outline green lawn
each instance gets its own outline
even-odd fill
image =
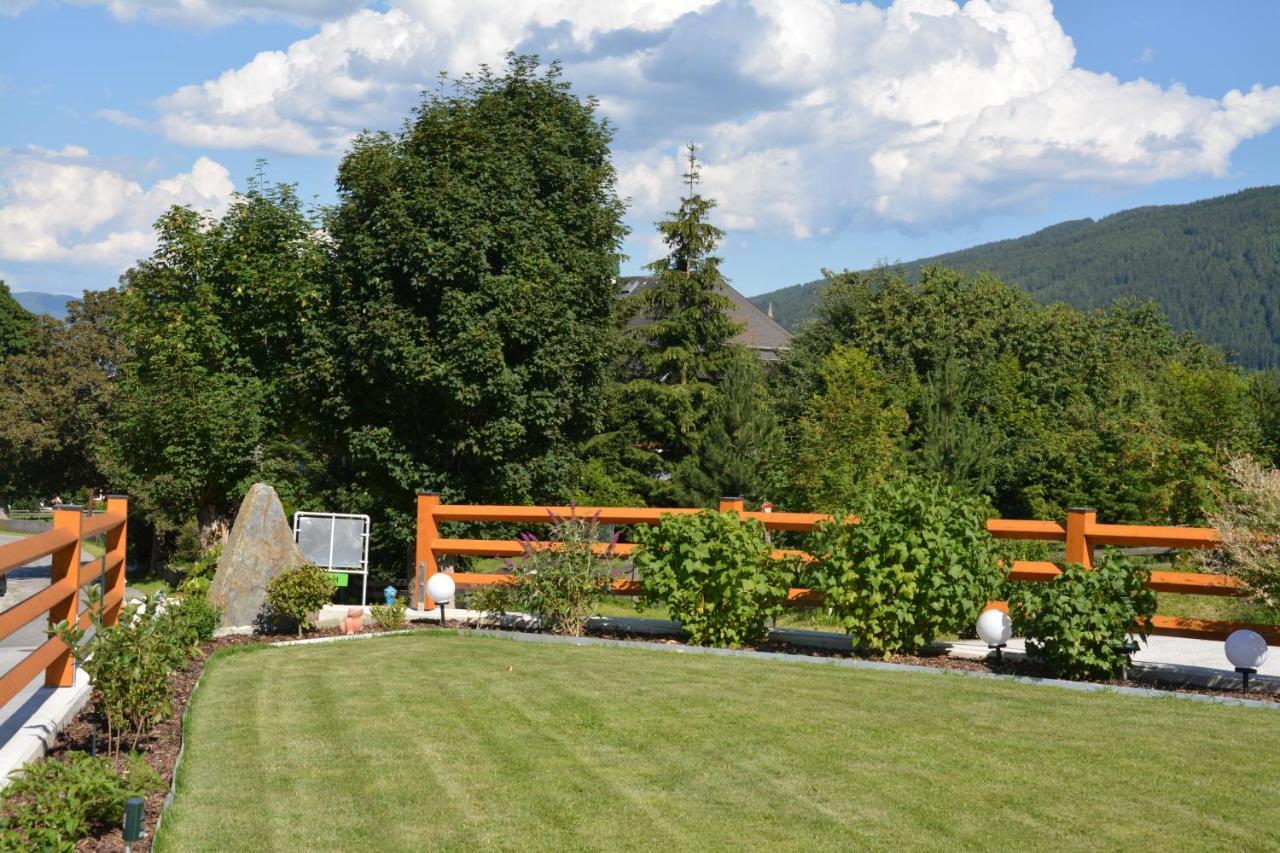
[[[531,644],[473,636],[420,634],[304,647],[239,649],[212,659],[191,707],[177,797],[157,840],[157,850],[469,850],[1164,849],[1273,849],[1280,845],[1280,711],[1078,692],[1004,682],[630,649]]]

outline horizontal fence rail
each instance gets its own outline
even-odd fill
[[[544,525],[555,515],[597,516],[600,523],[620,525],[657,524],[666,514],[695,514],[704,510],[693,508],[563,507],[441,504],[438,493],[422,493],[417,498],[416,582],[413,594],[420,609],[435,606],[426,593],[426,580],[440,570],[440,556],[512,557],[524,553],[518,540],[444,538],[439,535],[440,522],[494,522]],[[1105,524],[1098,523],[1093,509],[1075,508],[1068,511],[1065,523],[1040,520],[992,519],[987,522],[989,534],[998,539],[1064,542],[1065,561],[1092,567],[1094,549],[1103,545],[1176,549],[1210,549],[1219,543],[1216,530],[1209,528]],[[1247,627],[1263,635],[1269,643],[1280,643],[1280,627],[1160,615],[1153,618],[1153,634],[1204,639],[1222,639],[1235,630]],[[1205,596],[1244,596],[1243,584],[1231,577],[1205,573],[1153,571],[1148,586],[1156,591]],[[723,499],[719,507],[759,521],[770,531],[812,532],[820,522],[832,520],[829,514],[745,511],[742,499]],[[1061,572],[1053,562],[1015,561],[1010,568],[1010,579],[1045,583]],[[459,572],[451,576],[460,588],[510,582],[508,574]],[[823,606],[822,594],[808,589],[790,589],[787,602],[791,606]],[[622,578],[611,585],[613,594],[630,596],[640,593],[641,582]],[[774,557],[812,558],[803,551],[777,550]],[[625,557],[636,546],[623,543],[614,546],[614,552]],[[600,543],[601,552],[610,546]]]
[[[52,556],[50,584],[32,595],[0,612],[0,639],[7,637],[44,614],[50,627],[63,620],[87,629],[95,612],[103,612],[105,625],[114,625],[118,622],[125,591],[125,562],[128,501],[122,495],[107,498],[104,513],[87,515],[77,506],[64,506],[54,509],[52,529],[0,547],[0,576],[47,556]],[[60,638],[51,636],[0,678],[0,706],[12,699],[43,671],[45,687],[70,687],[74,680],[74,662],[70,650]],[[103,582],[104,596],[92,609],[79,609],[80,589],[96,582]],[[105,536],[105,553],[103,557],[81,562],[84,540],[97,536]]]

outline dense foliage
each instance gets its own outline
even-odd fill
[[[510,571],[510,583],[490,586],[473,598],[473,606],[496,615],[511,612],[531,613],[539,619],[541,627],[551,632],[577,636],[583,634],[596,605],[607,592],[618,564],[613,548],[617,540],[616,535],[599,551],[604,535],[597,515],[583,516],[574,511],[566,517],[550,513],[548,537],[543,542],[526,532],[518,537],[524,553],[506,566]]]
[[[375,604],[370,607],[371,616],[376,623],[387,630],[401,630],[406,623],[407,605],[403,598],[398,598],[391,604]]]
[[[0,809],[0,850],[27,851],[73,851],[80,840],[121,822],[128,798],[164,791],[164,781],[141,755],[131,754],[124,775],[117,773],[107,758],[95,757],[83,752],[72,752],[59,759],[51,759],[29,763],[6,787]]]
[[[116,332],[130,353],[121,365],[113,417],[100,453],[109,479],[143,511],[159,533],[173,532],[192,517],[198,518],[207,542],[225,533],[226,517],[251,482],[268,477],[287,502],[319,475],[308,439],[323,427],[307,406],[311,377],[323,367],[324,253],[314,227],[291,186],[270,186],[258,177],[219,220],[181,208],[173,208],[157,222],[159,249],[124,275]]]
[[[663,604],[695,645],[738,646],[760,640],[768,634],[768,619],[780,613],[796,570],[787,561],[775,560],[763,524],[731,512],[703,512],[694,514],[665,514],[659,524],[634,531],[639,547],[632,557],[642,583],[641,604]]]
[[[1060,301],[1080,309],[1102,308],[1125,296],[1157,302],[1176,330],[1189,330],[1239,356],[1240,363],[1251,368],[1280,368],[1280,231],[1280,187],[1264,187],[1188,204],[1130,209],[1096,221],[1089,219],[1064,222],[1022,238],[996,242],[908,263],[903,268],[914,281],[925,267],[936,264],[972,273],[989,272],[1025,290],[1044,305]],[[775,318],[793,330],[814,316],[826,279],[752,297],[761,308],[772,302]]]
[[[359,136],[338,169],[338,203],[326,218],[336,267],[332,312],[337,391],[324,408],[339,444],[333,471],[342,507],[392,521],[375,543],[407,551],[413,493],[425,485],[452,499],[517,503],[562,498],[576,475],[578,444],[598,430],[615,350],[612,320],[622,211],[608,150],[612,131],[597,113],[597,103],[574,96],[557,65],[540,71],[536,58],[512,56],[502,74],[486,68],[425,96],[401,133]]]
[[[1151,573],[1140,562],[1117,551],[1107,551],[1092,570],[1075,564],[1064,564],[1060,575],[1048,583],[1025,582],[1009,584],[1008,600],[1014,635],[1027,638],[1027,649],[1057,676],[1079,678],[1109,678],[1119,673],[1128,660],[1127,644],[1132,634],[1146,639],[1157,603],[1155,593],[1146,586]]]
[[[791,448],[799,457],[862,466],[877,454],[846,454],[850,431],[877,449],[893,436],[889,414],[901,408],[909,423],[898,444],[908,468],[939,475],[973,493],[986,494],[1004,516],[1061,518],[1067,505],[1092,505],[1110,522],[1195,523],[1210,504],[1224,459],[1242,450],[1267,447],[1263,399],[1252,382],[1210,346],[1172,330],[1154,305],[1125,302],[1089,315],[1063,306],[1042,307],[1024,293],[990,276],[971,277],[943,268],[928,268],[917,286],[886,270],[834,275],[823,297],[819,317],[799,334],[773,382],[780,420],[789,426]],[[855,347],[870,359],[836,387],[859,390],[844,400],[831,401],[831,357],[850,357],[842,347]],[[816,508],[800,500],[806,492],[830,503],[839,495],[804,487],[821,475],[812,466],[793,465],[782,473],[801,489],[787,496],[796,510]],[[865,476],[857,470],[839,475],[837,483]],[[808,422],[834,424],[816,434]]]
[[[123,605],[116,625],[107,626],[98,607],[90,610],[93,633],[61,621],[53,630],[70,648],[77,663],[91,678],[95,707],[104,719],[109,750],[119,754],[127,738],[132,749],[147,731],[171,712],[169,677],[198,652],[198,643],[209,640],[220,621],[220,611],[206,601],[192,598],[175,602],[159,597],[148,600],[135,600]],[[101,601],[96,587],[89,587],[91,605]]]
[[[858,523],[845,523],[844,518],[822,523],[810,538],[809,549],[816,561],[803,571],[807,585],[823,594],[826,608],[859,645],[887,657],[895,652],[916,651],[932,642],[940,634],[969,631],[987,601],[995,597],[1003,577],[997,543],[986,531],[987,505],[931,478],[905,477],[883,483],[865,493],[854,507]]]
[[[83,299],[70,302],[65,322],[42,316],[31,321],[22,350],[0,358],[0,457],[6,461],[0,468],[0,504],[6,498],[45,498],[102,485],[105,480],[97,453],[116,400],[116,372],[126,352],[115,330],[119,305],[119,291],[86,292]]]
[[[0,365],[10,356],[23,352],[32,342],[35,323],[35,317],[18,303],[10,294],[10,290],[4,281],[0,279]]]

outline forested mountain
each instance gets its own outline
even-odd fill
[[[1084,309],[1107,306],[1122,296],[1157,301],[1175,329],[1193,331],[1233,353],[1240,364],[1252,368],[1280,367],[1280,187],[1262,187],[1188,204],[1130,209],[1098,220],[1086,219],[1064,222],[1022,238],[998,241],[901,265],[913,281],[923,266],[936,263],[968,272],[989,272],[1024,289],[1042,303],[1062,302]],[[816,298],[826,282],[819,280],[752,297],[760,308],[772,302],[774,318],[791,330],[812,317]]]

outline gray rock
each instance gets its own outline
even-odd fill
[[[250,488],[239,509],[228,540],[220,558],[208,595],[210,601],[223,609],[222,625],[229,628],[251,626],[259,623],[266,597],[266,589],[271,580],[289,568],[301,565],[306,561],[294,542],[292,531],[275,490],[269,485],[258,483]]]

